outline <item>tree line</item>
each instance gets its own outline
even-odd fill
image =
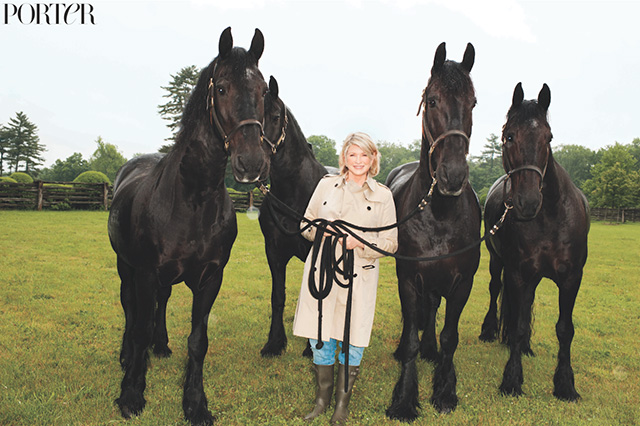
[[[640,137],[627,144],[615,143],[595,151],[580,145],[558,145],[553,148],[553,156],[567,171],[576,185],[585,193],[592,207],[623,208],[640,207]],[[50,168],[39,169],[43,162],[42,154],[46,149],[37,136],[37,126],[29,121],[24,112],[19,112],[6,126],[0,126],[0,175],[22,170],[36,178],[49,181],[70,181],[85,171],[92,170],[103,172],[113,183],[116,172],[126,159],[113,144],[106,143],[100,136],[96,141],[97,148],[91,157],[85,160],[79,152],[63,160],[58,159]],[[179,131],[182,112],[197,81],[201,70],[194,65],[183,68],[173,76],[167,86],[160,86],[165,92],[166,103],[158,105],[158,113],[166,122],[171,134],[157,151],[169,152]],[[482,205],[494,181],[504,174],[502,163],[502,144],[497,135],[492,134],[487,138],[480,155],[469,157],[469,179]],[[399,165],[418,160],[420,156],[421,141],[417,139],[407,145],[385,141],[376,142],[381,154],[380,174],[375,179],[384,183],[390,171]],[[326,166],[338,167],[338,155],[335,141],[323,135],[312,135],[307,138],[319,162]],[[238,184],[228,168],[225,182],[227,187],[242,191],[251,191],[255,186]]]
[[[42,153],[46,151],[45,145],[41,142],[37,132],[38,128],[28,117],[25,113],[21,111],[5,125],[0,125],[0,178],[18,173],[25,173],[33,179],[37,179],[45,181],[68,182],[72,181],[84,172],[91,171],[101,172],[108,183],[113,182],[117,171],[126,161],[125,157],[120,153],[115,145],[106,142],[99,136],[95,142],[97,146],[95,151],[88,159],[84,159],[81,153],[75,153],[63,160],[57,159],[51,167],[40,168],[44,161]]]

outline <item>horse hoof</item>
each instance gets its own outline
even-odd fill
[[[484,328],[478,338],[482,341],[485,342],[494,342],[497,338],[497,332],[494,330],[484,330]]]
[[[153,351],[154,355],[159,358],[167,358],[171,356],[172,354],[172,350],[166,345],[155,345]]]
[[[421,350],[421,358],[437,365],[440,361],[440,357],[438,352],[437,349],[435,350]]]
[[[558,399],[563,401],[572,402],[577,402],[581,397],[579,393],[573,389],[563,390],[555,389],[553,393],[554,396]]]
[[[386,415],[389,419],[401,421],[406,422],[412,422],[417,419],[418,415],[417,407],[407,406],[395,406],[393,405],[386,410]]]
[[[522,395],[523,395],[523,393],[520,386],[510,385],[506,385],[503,383],[500,387],[500,393],[504,396],[509,396],[518,397]]]
[[[278,344],[274,344],[268,341],[262,349],[260,353],[262,357],[266,358],[277,357],[283,354],[286,346],[286,342]]]
[[[119,407],[121,414],[123,418],[128,419],[137,416],[141,414],[145,406],[146,402],[142,394],[135,392],[123,392],[119,398],[114,401]]]
[[[205,412],[191,418],[187,418],[185,415],[186,420],[190,422],[192,426],[212,426],[216,419],[207,409]]]
[[[431,403],[438,412],[442,414],[448,414],[452,412],[456,409],[458,403],[458,399],[455,395],[447,398],[440,397],[442,398],[432,398]]]

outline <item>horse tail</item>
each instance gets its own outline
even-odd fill
[[[517,326],[517,318],[515,310],[512,308],[514,304],[509,302],[510,296],[510,286],[505,286],[503,281],[503,285],[500,291],[498,302],[499,306],[500,306],[498,324],[499,322],[499,333],[501,344],[509,345],[509,339],[510,331]],[[522,343],[521,352],[526,355],[533,356],[530,340],[534,327],[534,302],[528,307],[524,306],[523,308],[531,310],[528,315],[529,323],[527,326],[527,330]]]
[[[498,317],[498,331],[500,342],[506,345],[508,344],[508,340],[510,320],[510,305],[511,304],[507,303],[507,298],[505,294],[505,288],[504,283],[501,287],[498,297],[498,304],[499,308]]]

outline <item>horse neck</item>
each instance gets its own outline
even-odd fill
[[[297,121],[291,112],[287,109],[289,120],[286,137],[278,151],[272,159],[270,172],[271,186],[271,190],[276,194],[284,194],[292,192],[292,189],[308,183],[312,191],[318,180],[326,173],[326,169],[316,160],[300,127]]]
[[[175,157],[172,163],[178,167],[178,173],[181,178],[180,180],[187,191],[204,192],[223,189],[227,157],[222,147],[222,141],[208,121],[203,119],[192,131],[179,135],[180,140],[176,142],[176,146],[171,154]]]
[[[543,200],[550,202],[555,202],[567,194],[567,184],[571,182],[568,174],[555,160],[551,152],[550,152],[546,171],[545,173],[543,191]]]
[[[428,189],[431,185],[433,181],[430,170],[429,163],[429,152],[430,148],[429,143],[423,133],[422,140],[420,158],[417,173],[419,177],[419,181],[421,188]]]

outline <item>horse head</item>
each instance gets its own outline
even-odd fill
[[[277,80],[271,75],[269,82],[269,90],[265,97],[264,102],[265,113],[264,116],[264,132],[265,138],[271,147],[273,154],[277,152],[278,147],[283,143],[287,133],[288,119],[285,103],[279,97],[279,90]]]
[[[219,42],[219,54],[212,64],[209,83],[208,104],[211,119],[223,141],[225,149],[230,158],[232,172],[236,181],[243,183],[255,182],[268,175],[269,159],[263,143],[264,97],[267,92],[267,85],[258,67],[258,63],[264,48],[264,39],[260,30],[256,29],[249,51],[239,47],[234,47],[230,27],[222,32]]]
[[[505,196],[505,202],[512,203],[516,217],[521,220],[530,220],[536,217],[541,208],[543,197],[542,192],[543,182],[551,152],[550,147],[552,135],[547,118],[548,108],[550,104],[550,91],[548,86],[544,84],[536,100],[524,100],[522,84],[518,83],[515,88],[511,106],[508,112],[502,135],[502,153],[503,165],[510,183],[510,194]],[[508,187],[505,183],[505,194]]]
[[[432,179],[437,182],[437,190],[444,196],[457,196],[461,194],[468,182],[469,171],[466,156],[468,154],[472,124],[472,111],[476,103],[475,91],[469,74],[473,66],[475,55],[473,44],[467,44],[462,63],[446,60],[445,42],[437,48],[428,84],[424,91],[421,106],[424,106],[422,121],[423,137],[423,160],[427,160]]]

